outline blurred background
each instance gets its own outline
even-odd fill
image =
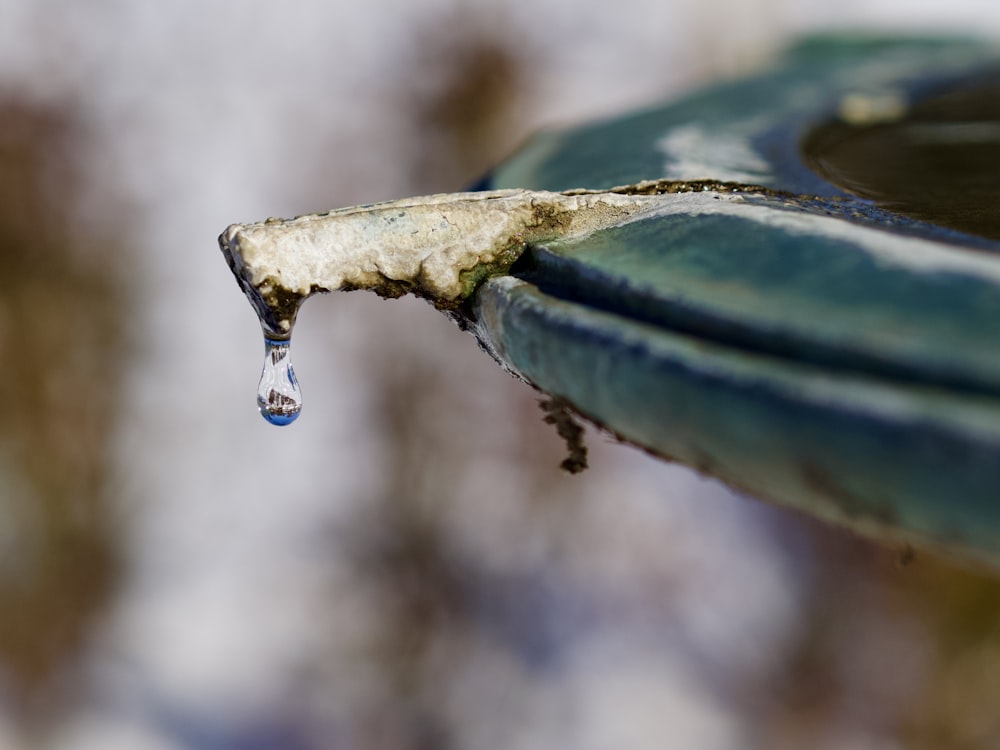
[[[763,65],[797,34],[846,28],[1000,35],[1000,5],[985,1],[626,0],[585,6],[570,0],[263,2],[259,0],[0,0],[0,389],[7,394],[0,422],[0,748],[213,749],[688,748],[987,748],[1000,746],[1000,587],[995,579],[920,552],[883,548],[738,495],[683,468],[661,463],[590,432],[591,470],[573,478],[558,471],[565,448],[539,412],[536,393],[508,376],[432,307],[410,299],[386,302],[363,293],[310,300],[296,328],[295,363],[305,396],[303,415],[292,428],[271,428],[255,413],[254,396],[263,354],[258,324],[214,244],[227,224],[430,192],[463,189],[536,131],[627,111]]]

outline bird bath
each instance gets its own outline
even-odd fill
[[[503,367],[616,436],[662,457],[683,462],[749,493],[883,539],[934,547],[995,566],[1000,562],[1000,277],[1000,242],[992,229],[996,169],[977,167],[976,153],[992,166],[1000,128],[987,83],[997,70],[996,50],[967,40],[817,40],[791,51],[778,67],[752,78],[707,89],[661,108],[538,138],[491,174],[482,192],[430,196],[229,227],[219,239],[224,255],[259,316],[269,349],[259,402],[269,420],[284,425],[296,417],[300,403],[287,349],[301,302],[316,292],[369,289],[389,298],[410,292],[426,298],[473,334]],[[948,198],[918,205],[929,184]]]

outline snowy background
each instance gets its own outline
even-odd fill
[[[287,430],[270,427],[255,412],[254,397],[263,351],[256,320],[219,254],[214,238],[230,223],[465,187],[535,132],[647,105],[717,79],[751,73],[801,33],[843,28],[1000,35],[1000,7],[991,2],[634,0],[586,5],[568,0],[273,2],[222,0],[0,0],[0,335],[5,418],[0,421],[0,748],[169,749],[604,748],[974,748],[1000,745],[1000,588],[992,580],[918,553],[915,561],[733,494],[717,483],[590,435],[592,469],[575,478],[558,472],[563,446],[541,419],[534,392],[506,375],[464,335],[423,302],[343,294],[309,301],[297,325],[294,358],[305,398],[302,418]]]

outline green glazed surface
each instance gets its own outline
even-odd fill
[[[709,191],[668,196],[663,208],[629,223],[583,237],[531,248],[510,276],[487,281],[475,297],[480,336],[505,364],[544,391],[566,398],[579,412],[653,453],[692,465],[747,492],[877,536],[933,546],[995,565],[1000,559],[1000,243],[905,216],[826,181],[806,167],[799,145],[812,128],[861,108],[861,116],[893,118],[927,97],[994,74],[997,57],[986,45],[966,41],[817,40],[792,51],[779,67],[755,78],[716,86],[665,107],[536,139],[491,176],[488,186],[544,189],[603,188],[654,179],[705,180],[763,186],[773,192],[727,195]]]

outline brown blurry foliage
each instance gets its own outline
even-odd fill
[[[0,96],[0,335],[4,357],[0,372],[0,390],[4,395],[0,433],[0,687],[30,716],[53,699],[52,687],[84,645],[91,625],[113,594],[118,576],[118,549],[115,528],[109,521],[105,494],[109,477],[108,439],[112,429],[121,358],[120,286],[115,248],[88,235],[73,215],[82,191],[87,189],[76,158],[82,145],[81,130],[70,106],[40,105],[14,95]]]
[[[513,24],[506,20],[500,7],[489,13],[472,11],[461,6],[444,17],[434,17],[433,23],[417,31],[416,56],[411,74],[402,79],[408,83],[400,98],[414,120],[412,131],[421,142],[413,150],[416,155],[413,175],[418,192],[454,191],[464,189],[511,150],[525,135],[517,115],[524,102],[528,62]]]
[[[565,455],[555,430],[544,425],[532,390],[519,387],[498,370],[495,374],[505,388],[479,381],[480,357],[470,339],[415,320],[401,327],[397,310],[373,321],[372,344],[364,354],[377,411],[372,416],[384,441],[381,461],[383,480],[378,496],[365,500],[351,552],[364,584],[378,602],[384,625],[371,635],[366,655],[378,672],[382,695],[359,712],[357,747],[449,748],[457,745],[459,733],[440,691],[447,690],[462,667],[464,649],[479,627],[476,601],[497,596],[495,575],[464,554],[449,522],[468,487],[473,486],[476,462],[498,449],[487,424],[501,400],[514,438],[507,454],[495,458],[515,465],[525,495],[515,496],[497,487],[484,491],[478,502],[505,502],[516,506],[527,534],[542,506],[551,506],[558,496],[559,462]],[[415,140],[409,172],[411,189],[416,193],[462,189],[502,157],[524,134],[516,125],[526,62],[510,26],[490,14],[458,11],[415,32],[415,60],[401,80],[400,111],[411,122]]]

